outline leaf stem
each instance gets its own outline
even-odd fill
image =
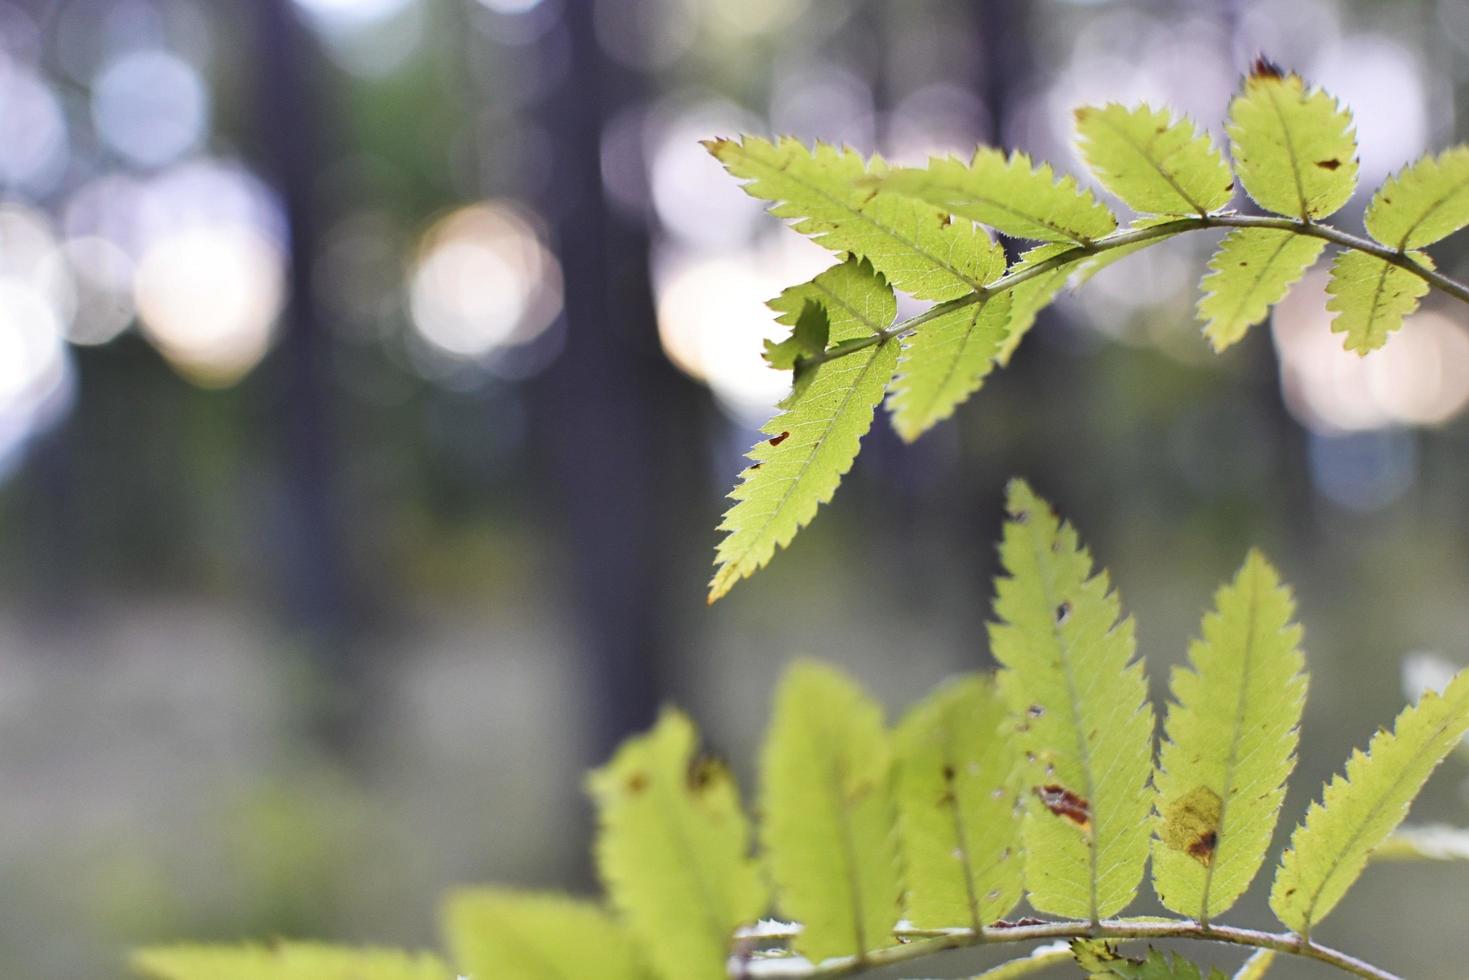
[[[1420,263],[1405,251],[1391,248],[1327,225],[1295,218],[1222,212],[1194,217],[1186,217],[1147,227],[1125,229],[1086,244],[1079,244],[1042,261],[1016,270],[965,296],[939,304],[890,328],[802,360],[804,367],[814,367],[919,328],[926,323],[955,310],[974,304],[1059,268],[1120,247],[1169,238],[1185,232],[1217,228],[1270,228],[1322,239],[1339,246],[1373,256],[1423,279],[1432,287],[1469,305],[1469,286]]]
[[[1141,919],[1109,919],[1096,924],[1076,920],[989,926],[982,929],[916,930],[900,932],[898,936],[912,940],[902,944],[868,952],[862,957],[840,957],[813,964],[798,959],[757,961],[743,964],[734,977],[767,980],[812,980],[847,976],[890,965],[910,961],[948,950],[995,944],[1081,938],[1129,940],[1142,939],[1180,939],[1206,941],[1275,951],[1313,959],[1353,975],[1374,980],[1402,980],[1398,976],[1342,952],[1301,938],[1290,932],[1276,933],[1183,920]]]

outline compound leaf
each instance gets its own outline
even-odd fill
[[[812,961],[843,955],[862,955],[866,950],[890,944],[899,913],[900,889],[892,797],[893,754],[880,709],[850,679],[828,666],[800,661],[788,670],[777,693],[772,721],[762,753],[762,838],[782,915],[804,924],[793,947]]]
[[[723,765],[697,755],[695,728],[682,713],[665,709],[653,731],[625,742],[608,764],[590,775],[587,786],[598,808],[600,830],[595,848],[598,868],[611,901],[660,974],[667,978],[724,978],[732,935],[737,926],[755,921],[765,910],[767,896],[755,862],[748,857],[749,833],[732,776]]]
[[[266,945],[183,945],[154,947],[137,950],[130,959],[134,972],[154,980],[441,980],[450,975],[448,967],[433,955],[374,948],[353,949],[308,942],[283,942]]]
[[[774,368],[788,370],[797,368],[802,358],[820,354],[826,349],[830,332],[830,321],[825,309],[819,302],[808,300],[797,317],[791,336],[780,342],[765,341],[764,359]]]
[[[912,441],[939,422],[952,416],[958,406],[981,387],[986,376],[990,373],[1007,334],[1012,299],[1008,291],[957,308],[926,322],[902,340],[902,351],[888,401],[894,427],[903,440]]]
[[[1023,754],[1025,878],[1031,904],[1040,911],[1097,921],[1121,910],[1134,898],[1148,856],[1151,802],[1147,786],[1151,772],[1154,722],[1141,663],[1133,660],[1135,644],[1132,620],[1120,620],[1120,603],[1104,571],[1094,575],[1091,556],[1078,542],[1077,534],[1021,481],[1012,482],[1000,558],[1008,575],[998,579],[995,609],[1001,621],[990,626],[991,649],[1002,666],[998,683],[1015,720],[1016,736]]]
[[[500,980],[573,980],[593,976],[610,980],[652,980],[653,976],[627,929],[596,904],[559,895],[485,888],[456,891],[446,901],[443,914],[444,930],[458,970],[465,975]]]
[[[1337,313],[1331,327],[1333,332],[1346,334],[1344,347],[1363,355],[1384,345],[1390,333],[1400,328],[1405,317],[1416,309],[1430,287],[1423,279],[1398,266],[1363,252],[1341,251],[1334,260],[1327,288],[1329,296],[1327,309]],[[1408,257],[1431,268],[1431,261],[1423,252],[1411,252]]]
[[[1400,251],[1419,248],[1434,243],[1469,225],[1469,146],[1459,146],[1434,157],[1424,157],[1391,177],[1375,194],[1368,207],[1364,219],[1367,230],[1376,240]]]
[[[1075,113],[1082,155],[1104,186],[1137,211],[1154,214],[1203,214],[1225,206],[1232,196],[1235,181],[1220,151],[1208,135],[1199,132],[1191,120],[1174,117],[1170,111],[1142,104],[1132,108],[1113,103],[1100,107],[1081,107]]]
[[[887,175],[887,166],[879,157],[868,162],[854,151],[818,143],[813,150],[791,137],[771,142],[748,135],[738,142],[721,138],[704,144],[732,175],[745,181],[744,190],[753,196],[773,202],[771,214],[794,220],[794,227],[828,249],[864,257],[895,286],[920,299],[941,301],[956,298],[983,286],[1004,272],[1004,254],[985,232],[969,222],[952,222],[947,214],[910,197],[884,192],[872,180]]]
[[[1322,219],[1343,207],[1355,190],[1358,170],[1357,147],[1350,113],[1320,89],[1308,89],[1299,74],[1286,73],[1260,58],[1245,81],[1243,91],[1231,101],[1229,129],[1234,162],[1244,189],[1261,207],[1279,214],[1310,219]]]
[[[719,527],[726,532],[716,551],[717,569],[710,586],[710,603],[727,593],[736,582],[760,569],[812,519],[819,505],[830,501],[843,475],[849,470],[897,365],[899,343],[891,338],[817,366],[802,375],[801,383],[782,404],[783,411],[761,427],[766,437],[747,454],[752,462],[741,474],[741,482],[729,495],[735,502]],[[815,295],[821,297],[829,316],[831,340],[843,340],[860,327],[869,335],[889,326],[897,310],[891,291],[864,261],[849,260],[805,285],[788,289],[770,305],[783,312]]]
[[[991,147],[980,147],[968,165],[953,157],[932,158],[926,169],[906,168],[893,171],[881,181],[884,191],[915,197],[946,212],[976,221],[1013,237],[1085,245],[1112,232],[1118,224],[1109,209],[1070,175],[1057,179],[1049,163],[1036,164],[1024,153],[1014,152],[1009,155]]]
[[[1296,234],[1287,230],[1266,228],[1239,228],[1228,232],[1209,263],[1210,271],[1201,282],[1203,295],[1198,304],[1198,315],[1205,323],[1204,333],[1216,351],[1222,351],[1242,339],[1248,328],[1264,320],[1272,306],[1284,298],[1289,289],[1317,259],[1326,244],[1325,240]]]
[[[977,929],[1006,915],[1020,900],[1022,888],[1016,775],[1019,758],[1014,742],[1000,729],[1006,718],[1005,706],[989,677],[973,676],[944,685],[909,712],[897,730],[899,825],[906,885],[906,917],[920,928],[943,928],[965,923]]]
[[[1218,591],[1214,610],[1203,619],[1203,638],[1190,645],[1188,666],[1174,669],[1170,683],[1172,702],[1167,715],[1159,768],[1154,776],[1160,827],[1153,851],[1153,883],[1161,901],[1169,910],[1205,922],[1227,911],[1245,891],[1264,860],[1283,799],[1286,780],[1293,767],[1307,683],[1291,594],[1264,556],[1252,550],[1233,582]]]
[[[1401,711],[1391,732],[1381,729],[1373,736],[1367,752],[1354,751],[1343,775],[1335,776],[1325,789],[1320,803],[1312,803],[1302,824],[1297,827],[1278,868],[1270,896],[1271,908],[1283,923],[1303,937],[1332,910],[1363,871],[1372,852],[1398,828],[1430,774],[1458,744],[1469,727],[1469,670],[1454,677],[1442,694],[1427,692],[1417,704]]]

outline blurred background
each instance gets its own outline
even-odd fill
[[[1259,543],[1297,586],[1314,675],[1289,825],[1344,757],[1437,673],[1468,661],[1469,311],[1432,297],[1382,353],[1361,361],[1330,335],[1318,271],[1236,350],[1211,356],[1191,315],[1210,240],[1198,235],[1131,258],[1060,303],[958,419],[906,448],[879,422],[835,503],[765,572],[711,609],[703,602],[723,496],[786,381],[758,357],[774,325],[762,302],[832,261],[741,194],[696,141],[745,131],[837,140],[907,162],[986,141],[1020,147],[1074,171],[1069,112],[1076,103],[1148,98],[1180,107],[1216,133],[1242,69],[1258,50],[1339,94],[1357,113],[1367,192],[1406,159],[1469,137],[1469,7],[1458,0],[265,0],[0,0],[0,976],[117,978],[131,943],[279,935],[432,944],[437,895],[458,882],[592,889],[582,772],[671,700],[692,711],[747,785],[774,680],[794,655],[823,656],[852,670],[896,712],[948,674],[989,664],[985,634],[1004,481],[1023,474],[1077,521],[1135,613],[1156,690],[1181,655],[1215,586]],[[1468,869],[1377,868],[1319,935],[1417,977],[1460,954]],[[1419,816],[1469,822],[1459,760],[1433,783]],[[1235,919],[1267,923],[1260,888]],[[1469,271],[1451,242],[1437,256],[1450,274]],[[1341,217],[1357,226],[1365,191]]]

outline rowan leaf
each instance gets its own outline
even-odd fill
[[[798,315],[791,336],[781,342],[765,341],[764,359],[774,368],[788,370],[797,368],[801,359],[822,353],[826,348],[830,332],[830,321],[825,309],[819,302],[808,300]]]
[[[1231,103],[1228,129],[1235,166],[1243,186],[1253,200],[1269,212],[1314,220],[1326,217],[1340,209],[1354,193],[1358,171],[1357,146],[1350,113],[1321,89],[1309,89],[1299,74],[1284,73],[1261,58],[1244,82],[1243,90]]]
[[[1026,883],[1031,905],[1042,912],[1096,921],[1120,911],[1135,897],[1149,851],[1151,799],[1147,786],[1151,774],[1154,721],[1141,663],[1133,660],[1135,645],[1132,619],[1120,620],[1120,602],[1104,571],[1094,574],[1091,556],[1078,542],[1077,534],[1020,480],[1010,487],[1001,556],[1007,576],[998,579],[995,609],[1001,621],[990,625],[991,650],[1002,666],[998,683],[1013,716],[1018,744],[1025,757],[1021,779],[1027,806],[1023,826]]]
[[[830,667],[803,660],[789,668],[778,689],[773,716],[762,753],[762,839],[781,914],[803,924],[793,948],[813,962],[836,956],[859,956],[869,949],[890,945],[899,913],[900,886],[892,796],[893,754],[880,709],[850,679]]]
[[[1075,113],[1082,155],[1104,186],[1135,210],[1150,214],[1203,214],[1224,207],[1232,196],[1235,181],[1218,147],[1188,119],[1174,116],[1170,111],[1143,104],[1130,108],[1113,103],[1100,107],[1081,107]]]
[[[894,428],[903,439],[911,442],[939,422],[952,416],[958,406],[983,385],[1007,336],[1012,299],[1008,291],[957,308],[928,321],[902,339],[902,351],[888,401]]]
[[[137,974],[155,980],[443,980],[450,975],[448,967],[434,955],[377,948],[354,949],[307,942],[280,942],[267,945],[204,945],[188,944],[144,948],[133,953],[130,965]]]
[[[1292,596],[1265,558],[1252,550],[1234,580],[1217,592],[1215,610],[1204,618],[1202,638],[1190,645],[1188,665],[1174,669],[1170,682],[1172,702],[1167,714],[1160,764],[1155,776],[1159,833],[1153,848],[1153,883],[1161,902],[1170,910],[1201,921],[1212,920],[1233,906],[1262,866],[1283,800],[1286,780],[1293,768],[1307,684]]]
[[[1006,719],[1006,708],[989,677],[970,676],[941,687],[907,714],[897,731],[899,828],[906,886],[906,918],[920,928],[944,928],[966,923],[976,930],[1008,914],[1021,899],[1022,886],[1016,775],[1019,758],[1015,744],[1001,729]]]
[[[519,892],[506,889],[486,888],[455,891],[446,900],[443,915],[444,931],[457,968],[463,975],[508,980],[576,980],[592,976],[609,980],[653,980],[654,975],[626,927],[616,921],[599,905],[555,894]]]
[[[914,197],[946,212],[976,221],[1012,237],[1085,245],[1114,231],[1117,225],[1115,216],[1093,193],[1068,175],[1058,179],[1049,163],[1035,163],[1023,152],[1004,153],[991,147],[980,147],[968,164],[954,157],[932,157],[926,169],[908,168],[894,170],[881,180],[884,191]]]
[[[1424,157],[1392,176],[1375,194],[1367,209],[1364,221],[1368,232],[1378,241],[1400,251],[1419,248],[1436,242],[1469,225],[1469,146],[1459,146],[1435,156]]]
[[[853,150],[818,143],[813,150],[792,137],[771,142],[748,135],[738,142],[721,138],[704,144],[734,177],[745,181],[744,188],[752,196],[773,202],[770,213],[794,221],[794,228],[830,250],[865,257],[890,283],[917,298],[940,301],[956,298],[978,289],[1004,273],[1004,254],[985,232],[969,222],[952,222],[947,214],[910,197],[885,192],[871,180],[887,175],[888,167],[879,157],[868,162]]]
[[[1380,730],[1373,736],[1367,752],[1354,751],[1343,774],[1335,777],[1326,785],[1321,802],[1311,804],[1303,823],[1297,827],[1278,868],[1270,896],[1271,908],[1283,923],[1304,938],[1334,908],[1363,871],[1372,852],[1398,828],[1429,776],[1469,731],[1469,671],[1463,671],[1441,693],[1426,692],[1417,704],[1401,711],[1391,731]]]
[[[735,501],[719,527],[726,532],[716,551],[716,571],[710,586],[710,603],[724,595],[741,579],[760,569],[813,518],[819,505],[830,501],[841,479],[850,468],[898,363],[899,342],[888,339],[817,366],[802,375],[801,383],[782,404],[783,411],[761,427],[766,437],[748,453],[751,464],[741,473],[741,482],[729,495]],[[859,324],[870,334],[887,328],[896,312],[892,292],[866,263],[851,260],[786,293],[771,305],[782,311],[799,297],[802,306],[812,294],[823,294],[833,340],[845,339]]]
[[[1390,333],[1400,328],[1406,316],[1415,310],[1430,287],[1423,279],[1407,270],[1369,254],[1356,251],[1341,251],[1333,262],[1327,289],[1329,296],[1326,309],[1337,313],[1330,330],[1345,334],[1344,348],[1364,355],[1385,345]],[[1409,258],[1431,269],[1431,260],[1423,252],[1410,252]]]
[[[767,895],[755,862],[747,855],[751,838],[733,779],[725,766],[698,754],[694,727],[682,713],[666,709],[651,732],[626,741],[607,765],[591,774],[587,784],[598,810],[597,866],[611,902],[660,975],[667,978],[724,978],[732,936],[738,926],[755,921],[766,909]]]
[[[1287,230],[1266,228],[1239,228],[1228,232],[1209,263],[1210,272],[1201,280],[1203,295],[1198,304],[1198,317],[1205,322],[1204,333],[1216,351],[1222,351],[1242,339],[1248,329],[1266,318],[1272,306],[1284,298],[1291,287],[1317,259],[1326,244],[1325,240],[1297,234]]]

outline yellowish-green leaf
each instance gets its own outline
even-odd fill
[[[734,929],[757,919],[765,910],[768,898],[755,862],[748,856],[749,832],[732,776],[723,765],[698,755],[693,725],[678,711],[665,710],[653,731],[624,743],[609,764],[591,774],[587,783],[598,808],[600,829],[596,846],[597,865],[611,901],[661,976],[669,980],[692,978],[723,979]]]
[[[915,197],[946,212],[976,221],[1013,237],[1085,245],[1108,234],[1116,228],[1116,218],[1108,208],[1070,175],[1057,179],[1049,163],[1034,164],[1026,154],[1017,151],[1008,156],[994,148],[980,147],[968,164],[952,157],[933,158],[926,169],[898,169],[882,180],[883,190]]]
[[[1373,852],[1372,861],[1469,861],[1469,829],[1445,824],[1424,824],[1414,826],[1406,825],[1401,827]]]
[[[1276,959],[1277,953],[1274,949],[1261,948],[1256,950],[1236,972],[1233,976],[1233,980],[1260,980],[1266,975]]]
[[[1052,302],[1057,294],[1064,288],[1083,257],[1079,256],[1075,262],[1066,262],[1048,269],[1006,291],[1011,295],[1011,307],[1007,333],[996,356],[997,363],[1002,367],[1007,365],[1021,341],[1033,325],[1040,311]],[[1011,268],[1012,273],[1031,268],[1072,250],[1074,246],[1064,243],[1047,243],[1027,250]]]
[[[966,924],[977,929],[1005,916],[1019,902],[1022,890],[1019,821],[1016,811],[1018,755],[1014,741],[1001,729],[1006,717],[1005,706],[989,677],[967,677],[942,687],[910,711],[897,731],[899,823],[906,885],[906,918],[920,928],[940,928]]]
[[[828,343],[833,344],[874,334],[890,327],[896,314],[896,302],[891,288],[883,278],[875,273],[870,263],[850,258],[825,270],[808,282],[786,288],[766,305],[778,314],[777,322],[794,328],[808,303],[817,303],[825,310],[828,320]]]
[[[1215,610],[1203,619],[1203,638],[1190,645],[1188,666],[1174,669],[1159,770],[1156,774],[1159,837],[1154,841],[1153,882],[1161,902],[1174,912],[1203,921],[1214,919],[1234,905],[1262,865],[1285,793],[1285,782],[1293,768],[1307,683],[1300,645],[1301,629],[1292,622],[1294,605],[1289,591],[1263,556],[1252,550],[1233,582],[1217,592]]]
[[[801,359],[821,354],[826,348],[829,339],[830,323],[824,306],[814,300],[807,302],[797,317],[791,336],[780,342],[765,340],[764,359],[774,368],[787,370],[796,368]]]
[[[462,975],[503,980],[579,980],[593,976],[610,980],[653,980],[653,975],[627,929],[596,904],[561,895],[486,888],[456,891],[446,899],[443,915],[444,931],[456,968]]]
[[[899,914],[900,889],[892,796],[893,754],[881,711],[851,680],[829,666],[799,661],[788,670],[778,689],[771,726],[762,753],[762,838],[782,915],[804,925],[793,946],[813,962],[889,945]]]
[[[1364,870],[1370,854],[1400,825],[1428,777],[1469,731],[1469,670],[1458,674],[1442,693],[1427,692],[1418,703],[1399,714],[1392,731],[1378,730],[1365,753],[1356,750],[1348,761],[1344,775],[1335,776],[1325,788],[1321,803],[1312,803],[1303,823],[1296,828],[1276,874],[1270,898],[1271,908],[1283,923],[1304,938],[1337,904]]]
[[[773,202],[771,214],[794,221],[794,228],[831,250],[865,257],[890,283],[920,299],[949,300],[981,287],[1004,272],[1004,252],[971,222],[952,222],[945,213],[912,198],[887,192],[872,186],[872,178],[886,175],[888,167],[879,157],[867,162],[856,151],[819,144],[813,149],[790,137],[773,142],[748,136],[737,142],[721,138],[705,144],[733,176],[744,181],[747,194]]]
[[[1013,959],[997,965],[969,979],[972,980],[1013,980],[1042,972],[1055,965],[1072,961],[1073,957],[1070,946],[1065,940],[1036,947],[1026,956]]]
[[[1235,180],[1218,148],[1207,134],[1201,133],[1189,119],[1174,117],[1171,112],[1143,104],[1130,108],[1114,103],[1101,107],[1082,107],[1075,112],[1082,155],[1103,185],[1138,212],[1157,214],[1203,214],[1223,207],[1230,201]]]
[[[1203,295],[1198,305],[1199,318],[1205,322],[1204,333],[1216,351],[1222,351],[1242,339],[1248,328],[1264,320],[1273,305],[1283,299],[1290,288],[1316,260],[1325,246],[1325,240],[1270,228],[1238,228],[1226,235],[1209,263],[1210,270],[1201,283]]]
[[[1229,132],[1235,166],[1246,192],[1263,208],[1279,214],[1312,219],[1321,219],[1339,210],[1355,192],[1358,170],[1357,147],[1350,113],[1320,89],[1308,89],[1300,75],[1283,73],[1261,60],[1244,83],[1243,91],[1231,102]]]
[[[1434,243],[1469,225],[1469,146],[1459,146],[1434,157],[1424,157],[1391,177],[1375,194],[1366,211],[1365,227],[1376,240],[1398,250],[1416,249]]]
[[[1344,250],[1334,260],[1327,288],[1329,296],[1327,309],[1336,313],[1331,328],[1333,332],[1345,334],[1344,348],[1364,355],[1383,346],[1391,332],[1400,328],[1406,316],[1415,310],[1430,287],[1423,279],[1400,267],[1363,252]],[[1426,267],[1431,267],[1431,260],[1423,252],[1411,252],[1408,256]]]
[[[998,683],[1015,720],[1016,737],[1027,761],[1023,764],[1025,876],[1030,902],[1038,911],[1093,920],[1116,914],[1133,900],[1149,853],[1153,720],[1141,663],[1133,660],[1135,645],[1132,619],[1120,620],[1120,603],[1104,572],[1093,574],[1092,560],[1071,526],[1060,522],[1050,507],[1019,480],[1011,485],[1001,556],[1007,576],[998,579],[995,609],[1002,622],[990,625],[991,649],[1002,666]]]
[[[978,389],[992,369],[1007,334],[1012,298],[1007,291],[953,310],[928,321],[902,340],[902,352],[888,401],[894,427],[903,440],[912,441],[939,422],[952,416],[957,407]]]
[[[285,942],[268,945],[182,945],[145,948],[134,953],[130,963],[137,974],[155,980],[443,980],[451,975],[448,967],[434,955],[373,948],[353,949],[306,942]]]
[[[782,405],[783,411],[761,428],[766,437],[747,454],[752,462],[741,474],[741,482],[729,495],[735,502],[719,527],[726,532],[716,551],[717,570],[710,585],[709,602],[719,599],[739,581],[768,564],[777,547],[785,547],[814,516],[819,505],[830,501],[841,479],[850,468],[897,365],[899,342],[889,339],[815,367],[803,375],[800,385]],[[834,339],[844,334],[851,322],[860,320],[873,332],[888,327],[896,310],[891,292],[864,263],[850,262],[818,277],[810,287],[852,299],[847,307],[830,298],[826,303]],[[793,298],[793,290],[787,290],[777,302]]]

